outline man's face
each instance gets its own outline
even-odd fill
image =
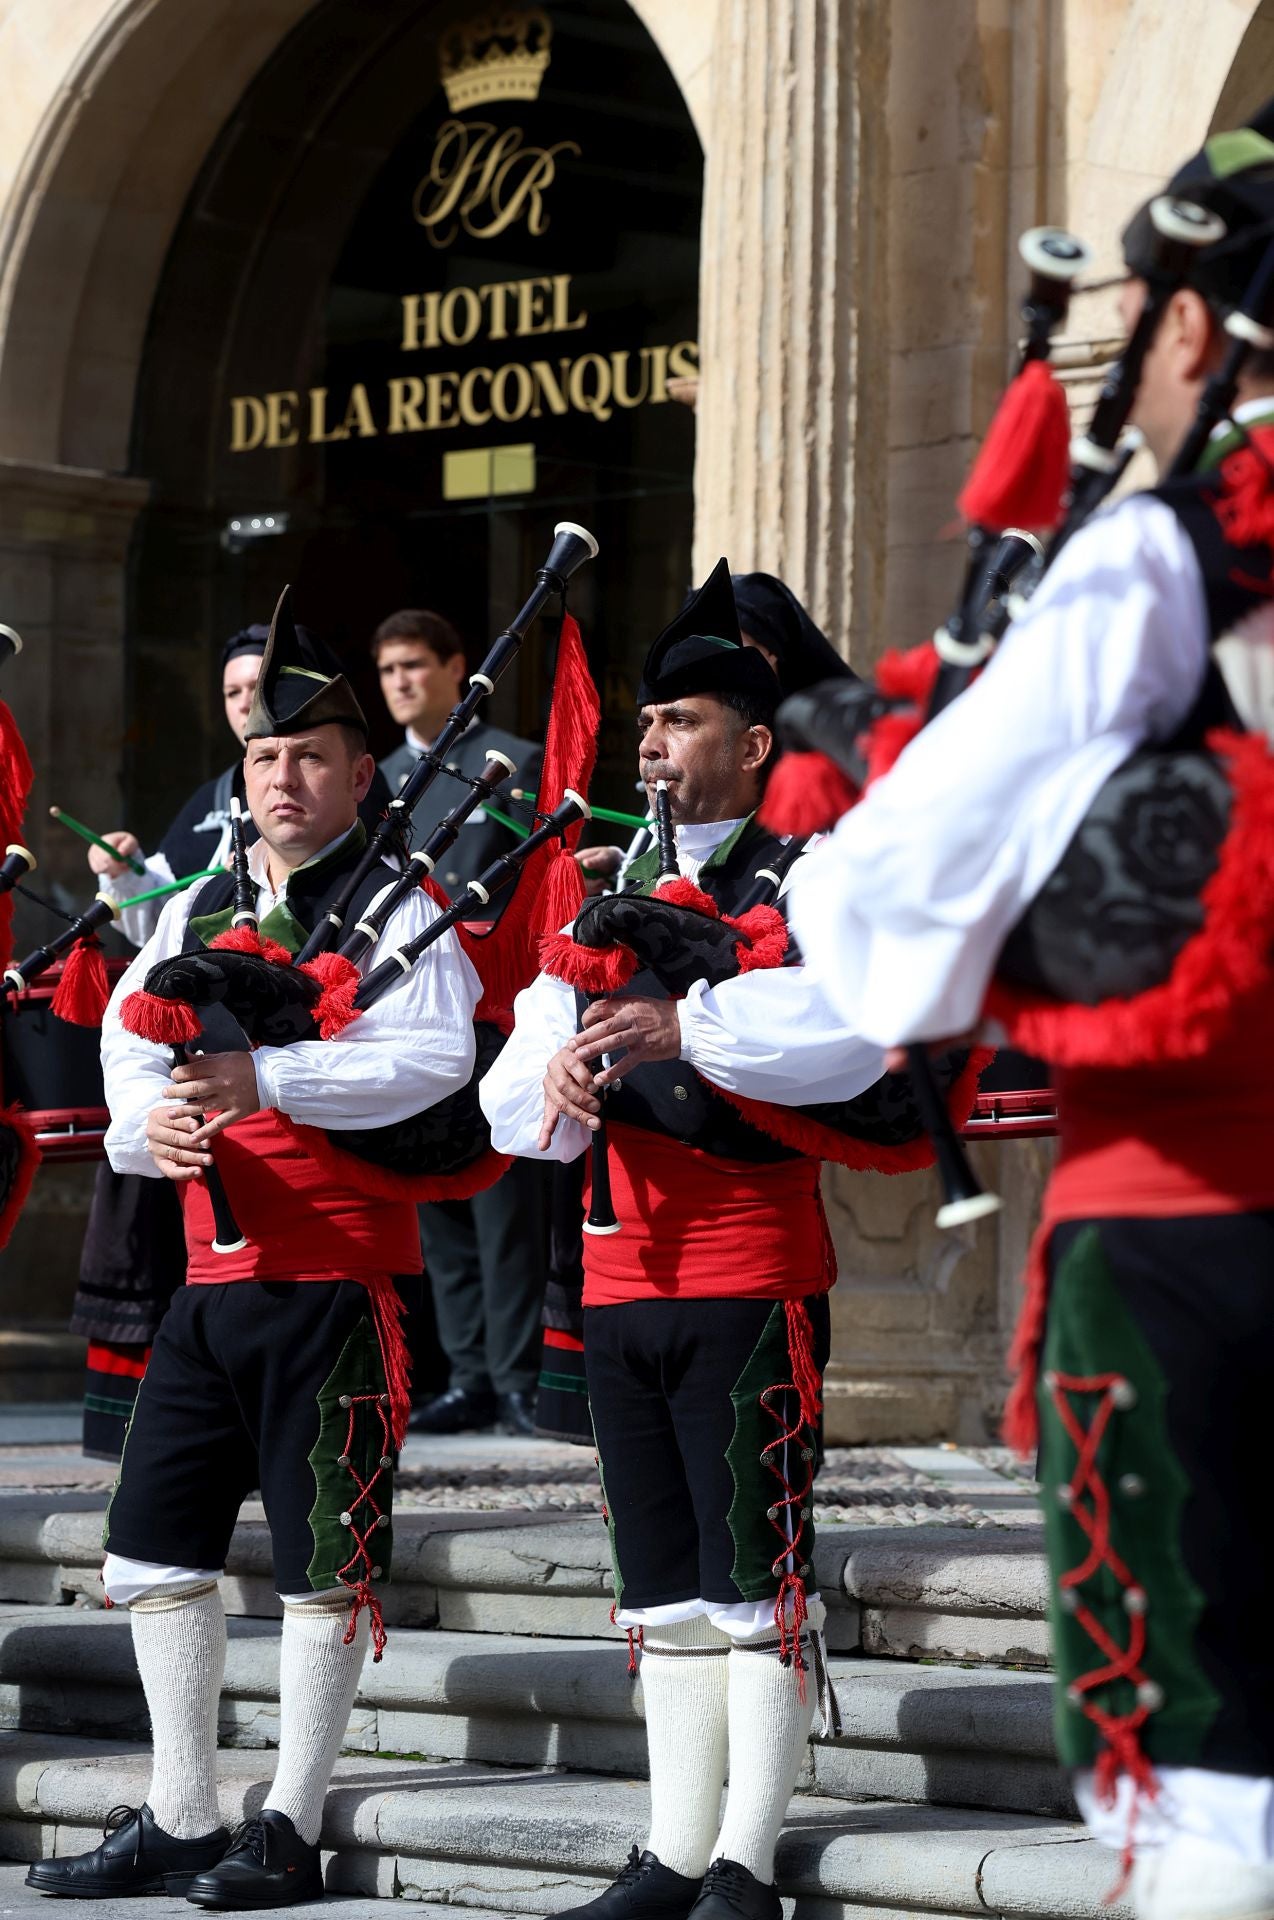
[[[373,776],[374,762],[370,754],[353,752],[344,728],[330,723],[305,734],[252,740],[245,749],[245,780],[248,808],[269,850],[286,868],[298,867],[353,825],[358,802],[365,796]]]
[[[757,776],[770,751],[772,736],[767,726],[746,727],[740,716],[713,695],[697,695],[641,708],[638,718],[640,772],[653,810],[656,781],[667,780],[673,818],[676,824],[698,824],[741,817],[755,808],[759,795]]]
[[[227,663],[223,671],[223,696],[226,718],[238,742],[242,742],[260,671],[262,658],[261,654],[243,654]]]
[[[425,641],[407,638],[386,640],[378,650],[377,665],[381,690],[391,716],[397,724],[415,729],[424,739],[431,739],[441,727],[457,700],[465,671],[465,660],[461,652],[443,659]]]

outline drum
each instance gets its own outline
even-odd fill
[[[18,1102],[27,1112],[45,1161],[96,1161],[104,1158],[103,1140],[109,1117],[104,1098],[100,1056],[100,1029],[71,1025],[53,1014],[51,1004],[62,972],[59,962],[18,995],[0,996],[0,1055],[5,1103]],[[126,958],[111,958],[105,962],[112,989],[129,963]]]
[[[981,1077],[974,1107],[961,1133],[965,1139],[1001,1141],[1052,1136],[1057,1132],[1057,1096],[1049,1084],[1049,1071],[1044,1062],[1011,1049],[1001,1049]]]

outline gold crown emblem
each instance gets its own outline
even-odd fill
[[[552,25],[543,7],[493,9],[447,29],[440,42],[440,72],[450,108],[458,114],[481,104],[504,100],[536,100],[549,61]]]

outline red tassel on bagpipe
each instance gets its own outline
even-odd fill
[[[170,1046],[189,1043],[197,1039],[203,1029],[196,1011],[184,1001],[165,999],[139,988],[126,997],[120,1007],[121,1024],[127,1032],[155,1044]]]
[[[323,1039],[332,1039],[339,1035],[361,1012],[353,1003],[362,977],[355,963],[336,951],[325,951],[301,966],[300,971],[320,982],[322,992],[312,1011]]]
[[[966,522],[999,530],[1009,526],[1051,530],[1059,524],[1069,477],[1071,428],[1065,394],[1045,359],[1031,359],[1011,383],[1002,398],[957,502]]]
[[[237,928],[231,928],[215,936],[208,944],[211,949],[236,951],[257,955],[275,964],[290,965],[293,957],[283,945],[259,933],[255,927],[242,926]]]
[[[100,1028],[111,990],[101,945],[95,936],[90,935],[75,943],[66,959],[51,1004],[52,1014],[69,1023],[90,1028]]]
[[[801,837],[830,830],[856,803],[860,792],[847,775],[822,753],[810,751],[790,751],[783,754],[771,773],[759,812],[760,823],[773,833]]]

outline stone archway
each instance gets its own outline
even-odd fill
[[[129,534],[147,492],[144,480],[128,477],[137,383],[154,297],[168,249],[193,183],[239,99],[317,0],[210,0],[193,11],[185,0],[86,0],[72,9],[49,9],[39,0],[12,0],[0,10],[0,46],[22,78],[0,139],[0,167],[12,183],[0,209],[0,559],[6,595],[6,616],[31,642],[9,676],[6,692],[16,699],[37,764],[60,763],[60,801],[90,820],[118,817],[120,748],[127,726],[120,645]],[[707,114],[711,8],[686,9],[674,0],[631,0],[632,9],[660,48],[702,138]],[[358,27],[328,51],[332,67],[375,57],[379,7],[358,7]],[[77,850],[57,840],[37,849],[47,869],[74,887],[81,871]],[[84,750],[68,755],[61,743],[79,736]],[[385,31],[398,16],[386,7]]]

